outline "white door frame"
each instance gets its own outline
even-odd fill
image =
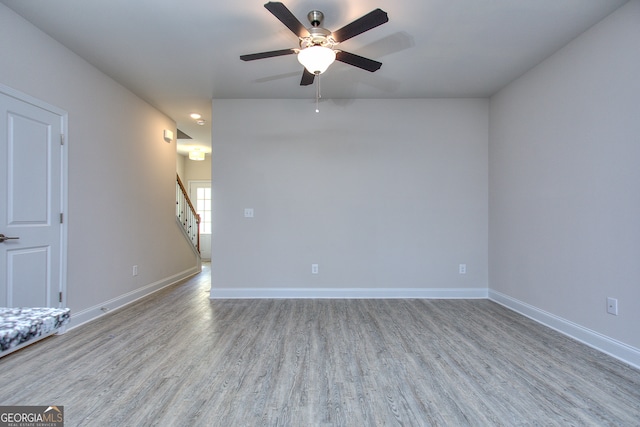
[[[69,219],[68,212],[68,124],[68,113],[57,107],[0,83],[0,93],[32,105],[60,116],[61,120],[61,129],[62,133],[61,142],[62,146],[60,162],[60,204],[62,211],[62,221],[60,225],[60,267],[59,290],[62,294],[62,298],[59,304],[62,308],[67,306],[67,235]]]

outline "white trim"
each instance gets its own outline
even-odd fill
[[[122,308],[130,304],[164,288],[170,286],[194,275],[200,273],[201,269],[197,266],[137,289],[133,291],[76,313],[72,312],[69,324],[67,326],[69,330],[73,329],[98,318],[109,312]]]
[[[63,137],[61,150],[61,208],[63,217],[63,221],[60,225],[61,253],[60,284],[60,291],[62,294],[62,299],[59,303],[59,308],[67,307],[67,269],[68,235],[68,226],[70,219],[68,205],[68,158],[69,146],[68,129],[68,112],[61,116],[61,122]]]
[[[496,291],[489,290],[489,299],[533,320],[600,351],[624,362],[636,368],[640,369],[640,349],[635,348],[577,324],[518,300]]]
[[[217,288],[211,287],[210,299],[284,299],[288,298],[303,299],[317,298],[322,299],[486,299],[488,295],[487,288]]]
[[[68,134],[68,112],[44,101],[0,83],[0,92],[6,95],[39,108],[50,112],[60,117],[60,121],[61,131],[63,135],[63,144],[61,148],[61,154],[60,165],[61,169],[60,178],[60,207],[64,218],[62,224],[60,224],[60,257],[59,292],[62,292],[62,301],[57,305],[60,307],[66,307],[67,297],[67,269],[68,247],[68,225],[69,221],[68,208],[68,145],[69,141]]]
[[[6,95],[14,98],[21,101],[31,104],[35,106],[51,112],[57,115],[64,116],[68,113],[60,108],[27,94],[0,83],[0,91]]]
[[[191,189],[192,184],[208,184],[209,186],[209,188],[211,188],[212,182],[211,180],[188,180],[187,183],[187,189],[189,193],[190,199],[191,197],[192,187]]]

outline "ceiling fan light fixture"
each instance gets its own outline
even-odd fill
[[[311,46],[304,49],[300,50],[297,56],[299,62],[311,73],[316,75],[321,74],[326,71],[331,64],[335,61],[336,56],[336,52],[332,49],[328,47],[316,45],[317,46]]]

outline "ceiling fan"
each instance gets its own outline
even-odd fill
[[[322,27],[324,16],[322,12],[313,10],[306,15],[312,27],[306,28],[282,2],[268,2],[263,6],[268,10],[295,34],[299,39],[299,48],[284,49],[239,56],[242,61],[249,61],[297,53],[299,62],[304,66],[303,73],[300,85],[305,86],[312,84],[316,76],[322,73],[336,60],[374,73],[383,63],[335,48],[338,44],[389,21],[387,13],[378,8],[333,32]]]

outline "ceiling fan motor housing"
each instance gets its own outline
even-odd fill
[[[300,47],[304,49],[305,48],[313,46],[322,46],[332,48],[336,43],[331,36],[331,32],[325,28],[319,27],[312,27],[308,29],[309,33],[309,36],[300,39]]]

